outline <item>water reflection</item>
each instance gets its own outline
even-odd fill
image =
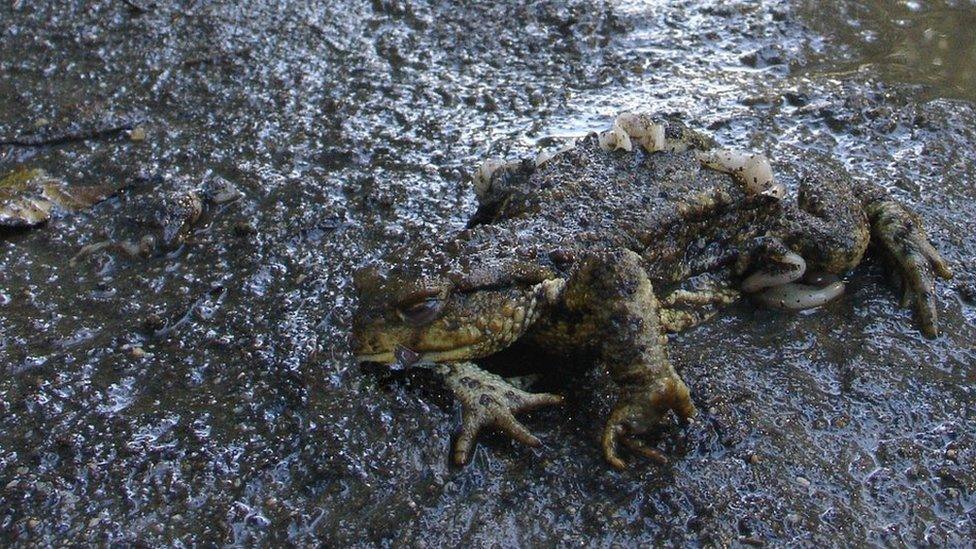
[[[849,56],[822,58],[816,69],[849,69],[869,65],[884,79],[892,81],[926,84],[926,95],[933,97],[948,97],[976,100],[976,4],[970,0],[923,2],[911,0],[907,1],[875,0],[866,2],[845,1],[835,2],[806,1],[802,9],[803,15],[813,27],[851,47]]]

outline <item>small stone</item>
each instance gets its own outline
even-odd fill
[[[915,464],[910,467],[905,471],[906,477],[910,480],[918,480],[922,478],[924,474],[923,468],[919,464]]]
[[[494,97],[488,93],[483,94],[483,110],[486,112],[493,112],[498,109],[498,105]]]
[[[834,424],[836,428],[842,428],[846,427],[849,423],[850,419],[844,416],[840,416],[842,417],[839,417],[834,420]]]
[[[970,283],[966,284],[962,284],[957,287],[958,292],[964,301],[970,304],[976,304],[976,283]]]
[[[754,453],[749,455],[748,459],[748,463],[752,464],[753,465],[759,464],[761,461],[760,455]]]
[[[33,530],[37,530],[40,524],[39,520],[35,518],[32,518],[28,520],[27,525],[29,529]]]
[[[235,224],[233,228],[234,234],[237,236],[249,236],[257,234],[258,230],[256,224],[253,220],[244,220],[246,221],[241,221]]]
[[[765,105],[770,103],[770,99],[763,95],[754,95],[756,96],[745,97],[740,99],[740,103],[746,106],[750,106]]]
[[[146,132],[143,126],[139,125],[132,129],[129,133],[130,140],[134,142],[143,142],[146,138]]]
[[[950,448],[946,450],[945,455],[946,459],[955,461],[957,457],[958,453],[959,452],[955,449]]]
[[[806,94],[798,92],[788,92],[784,94],[784,97],[789,104],[795,107],[801,107],[806,105],[810,103],[810,97]]]
[[[42,117],[42,118],[37,119],[33,125],[37,128],[41,128],[50,124],[50,120]]]
[[[534,107],[538,107],[542,106],[545,102],[545,97],[543,93],[539,90],[535,90],[530,93],[529,100],[530,104]]]
[[[133,358],[140,359],[146,356],[146,351],[140,346],[135,346],[130,349],[130,354]]]
[[[143,323],[144,327],[148,331],[156,331],[162,328],[165,324],[165,322],[161,316],[155,313],[150,313],[145,319]]]
[[[767,47],[740,56],[740,60],[743,64],[752,68],[764,68],[769,66],[780,65],[784,64],[786,61],[781,51],[775,47]]]
[[[89,521],[88,526],[89,528],[93,528],[97,526],[100,523],[101,519],[100,517],[94,517]]]
[[[799,484],[805,488],[809,488],[811,485],[811,481],[808,479],[802,476],[797,476],[795,480]]]

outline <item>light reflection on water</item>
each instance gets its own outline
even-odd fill
[[[927,96],[976,100],[976,4],[970,0],[921,2],[913,1],[874,0],[869,2],[842,1],[838,2],[805,1],[801,12],[813,27],[851,48],[844,57],[824,57],[815,65],[818,72],[853,70],[864,67],[873,69],[883,80],[923,84]]]

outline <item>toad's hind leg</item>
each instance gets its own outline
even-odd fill
[[[870,241],[896,266],[896,271],[909,292],[923,331],[929,338],[939,334],[934,286],[936,277],[950,278],[952,274],[946,263],[930,243],[921,222],[916,215],[893,199],[885,189],[871,183],[854,183],[843,170],[831,168],[831,161],[821,160],[818,164],[821,171],[816,178],[805,178],[801,183],[798,205],[784,204],[784,214],[776,232],[786,245],[803,257],[811,270],[836,274],[849,270],[859,263]]]
[[[901,279],[900,285],[904,292],[902,299],[903,304],[912,303],[924,334],[929,337],[936,337],[939,331],[935,292],[935,277],[950,279],[953,275],[947,263],[929,241],[921,220],[912,212],[897,202],[882,188],[869,184],[864,184],[856,188],[856,192],[870,221],[872,242],[881,252],[890,265],[894,266],[892,277]]]
[[[803,274],[816,273],[840,274],[851,269],[859,263],[868,244],[869,232],[868,221],[853,190],[850,180],[842,171],[832,169],[829,161],[823,160],[817,179],[807,178],[801,182],[797,203],[781,202],[781,213],[772,225],[768,235],[760,239],[756,247],[742,258],[748,265],[759,269],[744,280],[742,290],[754,293],[758,302],[768,306],[796,310],[819,306],[843,294],[844,284],[838,280],[822,286],[797,282]]]
[[[656,426],[671,409],[681,418],[688,418],[697,413],[687,387],[675,371],[668,358],[666,346],[667,340],[659,317],[660,306],[638,255],[627,249],[592,255],[588,257],[568,283],[564,295],[564,305],[572,312],[586,318],[601,335],[599,354],[619,388],[618,401],[606,424],[602,439],[604,454],[610,464],[619,469],[627,465],[618,455],[618,445],[624,445],[637,453],[662,461],[664,456],[632,437],[646,432]]]
[[[444,376],[446,384],[462,404],[462,428],[454,444],[453,460],[456,465],[463,465],[469,460],[477,435],[484,427],[495,426],[514,439],[530,446],[540,446],[540,441],[515,419],[514,414],[548,405],[562,403],[563,397],[546,393],[530,393],[515,387],[499,376],[483,370],[473,363],[438,364],[435,371]]]

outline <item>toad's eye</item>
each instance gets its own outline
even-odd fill
[[[405,322],[416,325],[421,325],[426,324],[435,319],[443,306],[444,300],[438,297],[430,297],[419,301],[400,305],[397,309],[398,314]]]

